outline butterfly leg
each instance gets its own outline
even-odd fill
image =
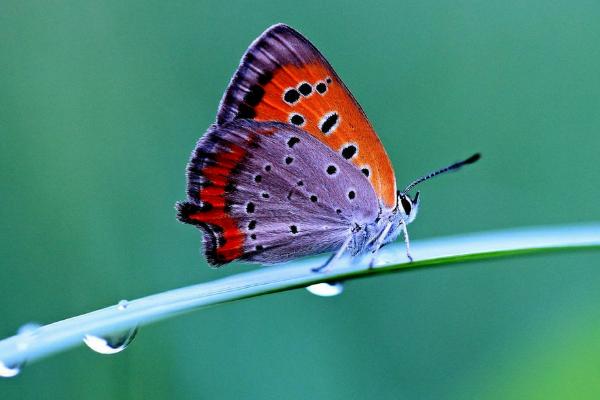
[[[370,261],[369,265],[369,269],[373,269],[376,259],[376,254],[382,246],[386,237],[388,234],[392,226],[392,222],[388,223],[377,237],[374,243],[373,248],[371,251],[372,255],[371,261]]]
[[[351,233],[339,249],[333,254],[330,257],[324,264],[318,267],[312,268],[313,273],[314,272],[323,272],[331,265],[340,258],[347,249],[353,237]]]
[[[411,263],[413,260],[412,256],[410,254],[410,242],[408,233],[406,225],[403,221],[401,224],[403,235],[406,247],[406,254]]]

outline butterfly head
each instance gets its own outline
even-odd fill
[[[411,223],[415,218],[417,214],[419,208],[420,200],[419,196],[420,192],[417,191],[413,199],[408,193],[398,191],[397,196],[397,209],[401,217],[402,221],[407,224]]]

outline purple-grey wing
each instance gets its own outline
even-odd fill
[[[200,141],[189,167],[189,202],[180,205],[180,220],[206,227],[201,215],[206,206],[198,202],[196,193],[206,190],[207,182],[202,176],[208,160],[212,160],[210,172],[219,171],[218,159],[236,160],[235,164],[224,166],[222,179],[211,178],[226,186],[223,192],[224,209],[227,217],[234,221],[242,237],[240,259],[254,262],[277,263],[303,256],[336,250],[340,247],[355,225],[374,221],[379,213],[379,204],[375,193],[367,178],[351,163],[306,132],[289,124],[243,120],[237,120],[221,126],[212,127]],[[219,236],[220,228],[208,233],[215,239],[205,242],[207,253],[217,253],[219,244],[227,245]],[[221,156],[228,153],[243,154],[241,158]],[[208,207],[208,213],[214,212],[213,207]]]

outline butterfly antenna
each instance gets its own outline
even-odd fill
[[[402,193],[406,193],[416,186],[424,181],[444,173],[457,170],[463,166],[474,163],[481,158],[481,153],[477,153],[462,161],[456,162],[448,166],[435,171],[417,179],[409,184],[403,191]]]

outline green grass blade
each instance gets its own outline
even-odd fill
[[[388,246],[380,251],[376,268],[369,270],[365,267],[369,261],[364,258],[342,258],[337,265],[325,273],[313,273],[310,269],[323,264],[325,256],[291,262],[285,265],[263,268],[213,281],[168,291],[131,301],[125,309],[120,309],[116,304],[109,307],[40,327],[33,332],[13,336],[0,341],[0,362],[7,366],[29,363],[81,344],[84,336],[91,333],[101,336],[162,320],[192,310],[247,298],[309,286],[317,283],[356,279],[390,273],[468,261],[565,250],[600,249],[600,223],[574,226],[545,227],[472,234],[413,242],[412,247],[413,262],[408,262],[403,244],[397,243]],[[23,320],[28,320],[36,316],[28,315]]]

